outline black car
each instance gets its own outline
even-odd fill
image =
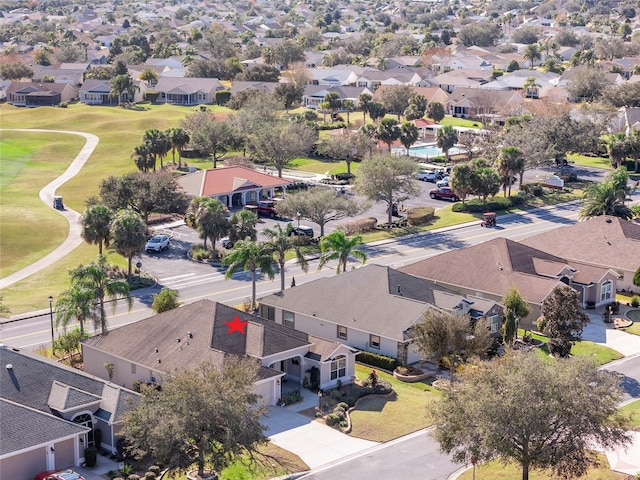
[[[312,228],[307,226],[301,225],[292,228],[290,235],[291,236],[295,235],[296,236],[305,236],[312,237],[314,236],[314,232]]]

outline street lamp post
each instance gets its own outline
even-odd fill
[[[50,307],[50,324],[51,328],[52,348],[52,353],[55,354],[54,333],[53,309],[52,303],[53,301],[53,296],[50,295],[48,298]]]
[[[136,264],[136,265],[138,272],[138,289],[140,286],[140,280],[142,263],[139,259]]]
[[[300,221],[301,213],[298,211],[296,215],[297,219],[297,223],[298,231],[300,226]]]
[[[320,412],[321,416],[323,412],[322,409],[322,402],[321,404],[323,394],[321,389],[320,391],[319,389],[318,394],[318,408]]]

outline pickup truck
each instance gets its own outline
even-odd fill
[[[245,205],[244,209],[252,211],[256,213],[260,216],[266,216],[272,218],[276,218],[278,215],[276,210],[277,200],[271,199],[273,200],[263,200],[259,201],[254,205]]]

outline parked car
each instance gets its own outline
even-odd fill
[[[168,248],[170,240],[167,235],[155,235],[150,239],[149,239],[145,245],[145,251],[149,252],[150,251],[160,252],[160,251]]]
[[[254,205],[245,205],[244,209],[253,211],[259,215],[266,216],[272,218],[276,218],[278,215],[276,209],[276,205],[279,200],[273,199],[271,200],[263,200],[259,201]]]
[[[437,181],[436,184],[437,187],[448,187],[449,185],[449,179],[450,179],[449,175],[447,175],[442,178],[442,179]]]
[[[312,228],[308,226],[303,225],[299,225],[292,228],[290,235],[291,236],[305,236],[312,237],[314,236],[314,232]]]
[[[229,237],[225,237],[220,240],[221,244],[224,248],[229,249],[233,248],[234,244],[233,243],[230,239]]]
[[[447,187],[440,187],[436,189],[430,190],[429,194],[432,199],[447,200],[454,202],[461,200],[457,195],[451,188]]]
[[[85,480],[83,476],[72,470],[54,470],[42,472],[38,474],[34,477],[34,480]]]
[[[416,173],[415,172],[414,176],[417,180],[424,181],[435,182],[438,178],[439,173],[434,171],[421,171]]]

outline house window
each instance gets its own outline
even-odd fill
[[[380,337],[376,335],[370,335],[370,337],[369,344],[371,348],[380,349]]]
[[[133,364],[132,362],[131,367],[131,372],[132,374],[136,374],[136,364]]]
[[[601,301],[611,300],[612,296],[612,283],[611,281],[607,281],[602,284],[601,291]]]
[[[342,355],[335,358],[331,363],[331,380],[334,380],[338,378],[344,377],[346,374],[346,357]]]
[[[347,327],[342,326],[338,325],[337,328],[337,336],[338,338],[346,340],[347,338]]]
[[[275,308],[271,306],[261,304],[260,307],[260,316],[263,318],[268,320],[275,321]]]
[[[491,334],[493,334],[498,333],[499,329],[499,316],[497,315],[493,315],[489,317],[488,316],[489,329]]]
[[[286,311],[283,311],[283,325],[293,329],[295,328],[295,322],[294,313]]]

